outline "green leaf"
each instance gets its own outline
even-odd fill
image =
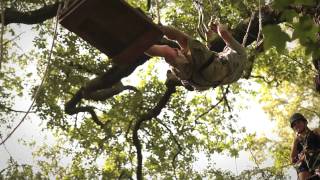
[[[294,31],[292,37],[294,39],[299,39],[301,44],[304,45],[308,43],[309,41],[316,42],[317,40],[317,33],[319,32],[319,28],[318,25],[315,24],[311,17],[307,16],[303,16],[305,17],[300,17],[299,22],[294,24]]]
[[[294,4],[301,5],[312,6],[316,5],[316,4],[315,0],[295,0]]]
[[[30,73],[26,74],[27,77],[31,77],[33,74],[34,73]]]
[[[285,21],[290,22],[292,23],[295,16],[296,18],[298,15],[298,13],[293,10],[284,10],[281,16],[281,19]]]
[[[293,0],[276,0],[275,2],[274,0],[273,6],[274,8],[279,9],[284,9],[285,8],[294,2]]]
[[[273,47],[275,47],[276,48],[278,52],[282,52],[285,48],[286,46],[286,42],[290,40],[290,38],[288,34],[281,30],[280,26],[278,25],[268,25],[263,28],[263,33],[265,38],[264,43],[264,45],[265,49],[269,49]]]

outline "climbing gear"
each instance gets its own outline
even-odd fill
[[[298,120],[302,120],[306,122],[307,122],[306,118],[300,113],[294,113],[290,118],[290,125],[292,129],[294,124],[294,123],[298,121]]]
[[[302,161],[300,161],[300,163],[295,164],[296,168],[299,168],[299,170],[306,168],[309,172],[314,173],[317,168],[318,170],[320,163],[320,150],[318,144],[319,138],[317,134],[316,134],[312,131],[308,129],[307,130],[307,131],[300,141],[299,140],[300,150],[299,157],[302,157]]]

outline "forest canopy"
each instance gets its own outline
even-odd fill
[[[10,140],[10,134],[18,124],[25,110],[15,109],[17,97],[27,97],[35,102],[29,113],[36,114],[46,127],[46,131],[53,132],[59,143],[50,146],[36,142],[28,142],[29,146],[38,148],[33,154],[37,158],[37,169],[31,164],[20,164],[12,159],[8,161],[7,168],[0,170],[0,178],[23,177],[39,179],[53,177],[60,179],[64,178],[95,179],[141,179],[145,178],[164,179],[250,179],[254,177],[265,179],[288,179],[287,169],[291,167],[289,157],[293,133],[289,125],[289,116],[295,112],[302,112],[317,128],[320,117],[320,95],[315,86],[315,76],[320,74],[319,66],[320,62],[319,39],[320,8],[318,0],[277,0],[273,1],[247,0],[243,1],[183,0],[126,0],[132,7],[139,8],[156,23],[160,22],[177,27],[197,39],[202,40],[197,29],[199,22],[199,9],[203,18],[203,24],[208,24],[211,17],[218,18],[222,23],[227,24],[235,38],[240,42],[247,36],[245,45],[250,62],[242,79],[233,85],[222,86],[202,92],[188,91],[179,82],[167,80],[164,74],[168,68],[161,59],[142,55],[135,63],[119,65],[73,33],[60,26],[55,29],[57,11],[64,2],[55,0],[1,0],[1,7],[0,106],[1,145]],[[239,114],[251,106],[244,103],[247,98],[262,105],[265,112],[277,126],[273,131],[277,134],[277,138],[257,136],[246,132],[246,127],[237,127]],[[224,154],[237,158],[242,151],[250,151],[256,167],[237,174],[217,167],[214,163],[213,154]],[[21,51],[19,28],[29,26],[33,35],[32,46],[29,51]],[[201,170],[196,169],[193,165],[197,160],[199,153],[204,153],[212,164]],[[216,51],[221,51],[225,45],[218,38],[211,47]],[[260,166],[270,157],[274,161],[271,167]],[[61,162],[65,156],[71,160],[66,167]],[[103,161],[103,165],[98,165],[97,160]],[[175,46],[174,41],[167,45]],[[260,118],[256,116],[257,126]],[[55,42],[51,50],[53,38]]]

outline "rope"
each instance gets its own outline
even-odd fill
[[[257,36],[257,40],[256,41],[258,45],[258,41],[259,42],[262,30],[262,20],[261,5],[261,1],[260,0],[258,1],[259,11],[259,31]]]
[[[236,171],[236,175],[238,176],[239,175],[238,168],[237,160],[236,155],[234,158]]]
[[[261,4],[260,0],[258,2],[259,11],[258,9],[259,13],[258,11],[259,21],[259,29],[256,41],[257,43],[256,42],[256,47],[260,45],[258,44],[262,43],[258,41],[260,41],[260,38],[262,30],[262,17],[261,8]],[[250,18],[250,20],[247,28],[246,33],[243,39],[242,45],[245,46],[248,36],[249,32],[252,22],[252,20],[253,20],[255,16],[255,12],[253,12]]]
[[[157,15],[158,23],[159,24],[161,24],[161,22],[160,9],[159,0],[155,0],[156,4]]]
[[[198,13],[198,18],[197,31],[201,38],[206,41],[206,33],[208,30],[208,29],[205,24],[204,21],[203,5],[203,1],[201,0],[193,0],[193,4],[196,9]]]
[[[11,153],[9,151],[6,145],[4,143],[3,146],[5,150],[10,157],[12,160],[13,158],[13,157]],[[0,137],[1,142],[3,140],[1,134]]]
[[[1,28],[0,43],[1,43],[0,46],[0,71],[1,69],[1,65],[3,61],[3,56],[4,52],[3,41],[5,21],[4,12],[4,0],[1,0]]]
[[[33,100],[30,106],[27,111],[23,117],[20,121],[14,128],[0,144],[1,145],[5,143],[17,129],[24,121],[31,110],[39,94],[40,90],[42,87],[45,81],[49,71],[49,67],[51,62],[51,58],[57,34],[58,22],[58,16],[60,12],[61,7],[61,3],[58,8],[57,14],[56,17],[55,27],[54,31],[53,38],[50,50],[49,52],[48,63],[46,68],[42,79],[41,82],[40,86],[38,86],[38,87],[35,94],[33,98]]]
[[[247,28],[246,33],[243,39],[242,46],[243,44],[244,48],[247,41],[248,36],[250,28],[251,28],[251,25],[255,15],[255,13],[253,12],[250,18],[249,23]]]

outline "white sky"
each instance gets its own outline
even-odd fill
[[[34,164],[31,153],[34,150],[19,143],[18,140],[22,138],[25,140],[35,140],[39,142],[47,142],[52,143],[53,139],[50,133],[45,133],[41,131],[44,126],[39,124],[42,122],[36,117],[31,113],[25,121],[5,144],[7,149],[15,160],[22,164],[26,163],[29,164]],[[240,114],[238,125],[240,127],[245,126],[248,132],[255,132],[259,135],[266,134],[272,134],[271,130],[275,127],[275,124],[270,121],[258,103],[253,100],[248,100],[246,103],[250,105],[249,110],[243,110]],[[249,153],[242,152],[239,158],[236,159],[228,157],[224,155],[214,155],[215,159],[216,167],[233,171],[234,173],[239,173],[243,170],[254,167],[254,163],[249,161]],[[17,34],[24,32],[21,36],[19,42],[22,52],[28,51],[33,47],[32,40],[34,38],[34,34],[30,30],[30,26],[21,25],[23,26],[14,26],[18,30]],[[10,156],[5,150],[4,146],[0,146],[0,171],[7,166],[6,164]],[[19,99],[16,104],[15,109],[20,110],[27,110],[32,100],[23,99]],[[200,159],[194,166],[200,169],[208,163],[202,155],[199,155]],[[21,120],[22,115],[14,120],[15,124]],[[290,170],[290,175],[295,176],[294,170]],[[161,73],[161,79],[165,79],[165,74]],[[49,140],[45,141],[45,136],[49,136]],[[1,133],[5,132],[4,129],[0,129]],[[165,67],[161,65],[161,70]]]

